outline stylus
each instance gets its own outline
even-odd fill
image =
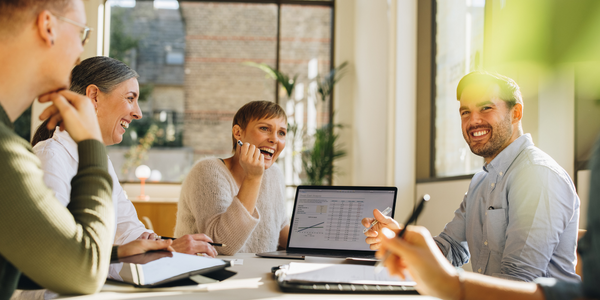
[[[392,209],[389,207],[387,207],[384,211],[380,212],[383,213],[381,214],[387,217],[390,212],[391,214]],[[369,227],[364,229],[363,232],[364,233],[365,233],[369,230],[373,228],[373,226],[377,224],[378,222],[376,219]]]
[[[226,247],[226,244],[218,243],[208,242],[208,244],[209,244],[216,247]],[[176,238],[171,237],[159,236],[159,239],[168,239],[175,240]]]
[[[397,236],[397,238],[402,238],[406,231],[406,229],[409,224],[415,222],[418,217],[422,211],[425,203],[426,202],[430,200],[430,196],[426,193],[422,198],[416,209],[413,212],[409,218],[404,224],[403,228]],[[386,252],[383,258],[376,264],[375,268],[375,272],[378,273],[384,268],[384,264],[391,254],[391,252],[387,251]]]

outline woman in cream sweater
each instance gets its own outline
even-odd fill
[[[253,101],[240,108],[234,117],[232,131],[232,138],[234,155],[226,159],[212,158],[202,160],[193,167],[183,183],[178,208],[175,236],[203,232],[216,242],[226,244],[226,247],[216,247],[219,254],[232,255],[238,252],[265,252],[285,248],[287,243],[289,227],[285,209],[285,186],[283,174],[278,166],[274,163],[285,146],[287,127],[287,118],[283,109],[277,104],[267,101]]]

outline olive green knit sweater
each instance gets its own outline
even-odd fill
[[[112,247],[111,235],[114,225],[114,215],[111,198],[112,180],[107,171],[107,157],[104,145],[97,140],[85,140],[78,144],[80,161],[77,175],[72,180],[71,202],[66,209],[54,197],[54,193],[44,183],[40,160],[33,154],[30,144],[15,134],[12,123],[0,105],[0,299],[9,299],[17,285],[22,273],[39,285],[59,293],[72,294],[94,293],[98,291],[106,279]]]

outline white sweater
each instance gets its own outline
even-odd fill
[[[230,171],[219,158],[210,158],[198,162],[190,171],[183,183],[178,205],[177,220],[175,230],[175,238],[187,234],[204,233],[210,237],[217,243],[225,243],[227,247],[216,247],[219,254],[230,255],[240,252],[248,252],[255,253],[273,251],[277,250],[280,232],[288,223],[285,208],[285,189],[284,176],[276,163],[264,172],[255,210],[253,216],[248,212],[237,197],[239,189]]]

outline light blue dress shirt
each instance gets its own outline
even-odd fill
[[[509,145],[479,172],[474,175],[464,199],[451,222],[446,225],[444,231],[434,239],[442,251],[454,266],[461,266],[471,260],[474,272],[503,278],[529,282],[539,277],[550,277],[565,281],[580,281],[579,276],[575,274],[576,256],[576,242],[578,231],[580,202],[573,183],[567,172],[563,169],[549,156],[534,145],[529,134],[525,134]]]

